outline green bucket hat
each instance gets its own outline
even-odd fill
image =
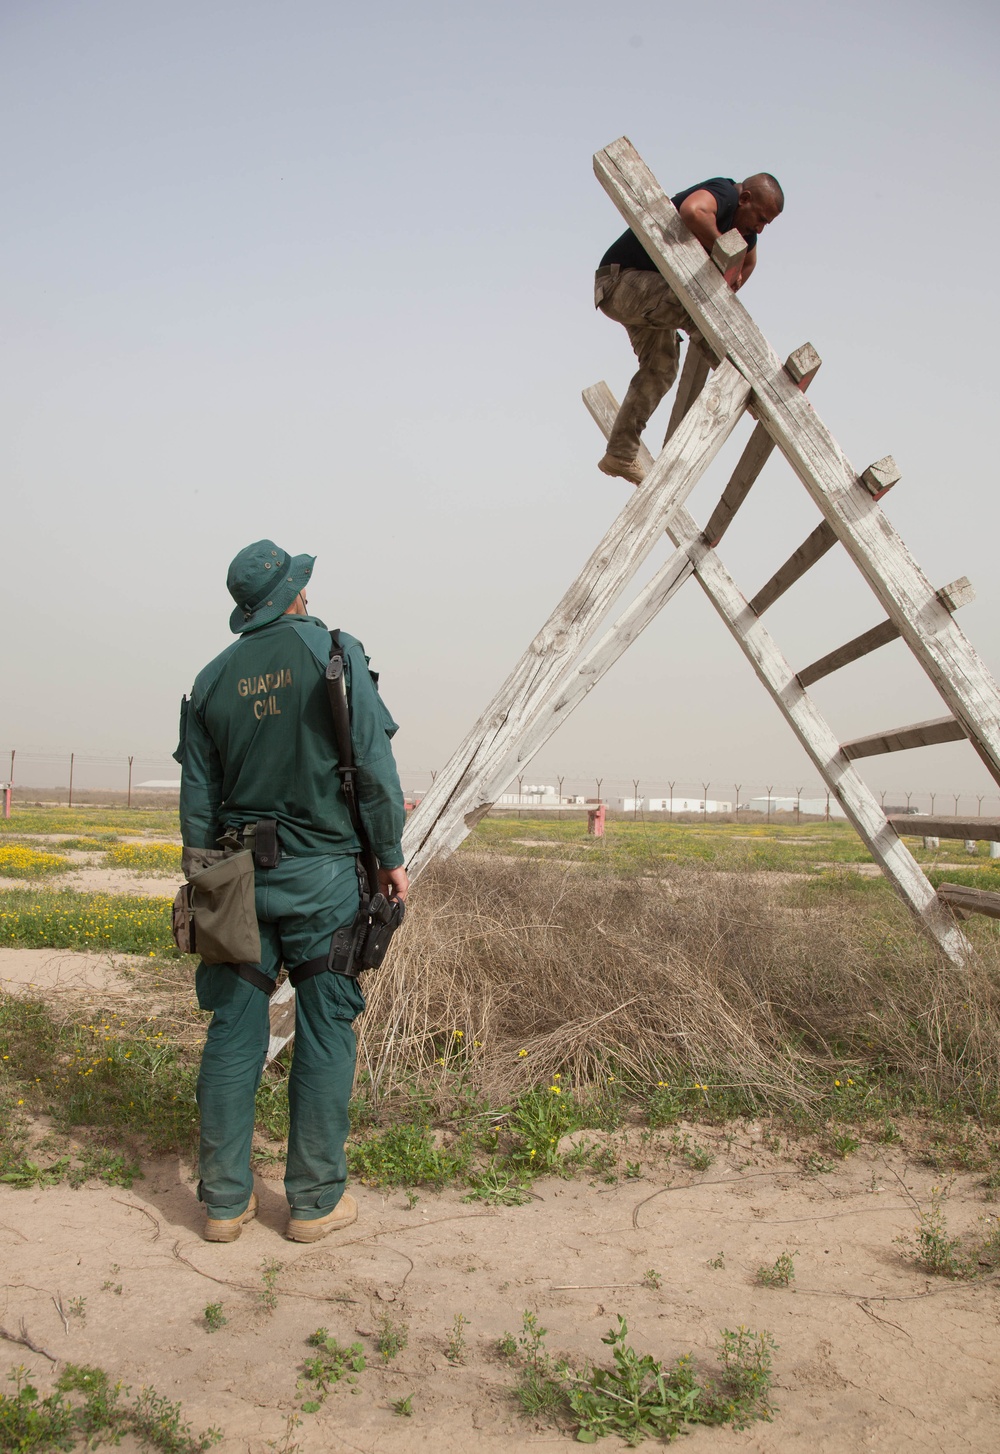
[[[266,539],[254,543],[239,552],[230,565],[227,577],[227,587],[237,605],[230,618],[230,628],[237,635],[258,629],[277,620],[295,600],[300,591],[307,585],[315,559],[309,555],[290,556],[272,541]]]

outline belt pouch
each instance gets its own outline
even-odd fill
[[[247,963],[257,965],[261,958],[260,934],[255,911],[254,880],[254,857],[247,849],[229,856],[192,876],[188,885],[190,909],[195,921],[197,951],[207,964]]]

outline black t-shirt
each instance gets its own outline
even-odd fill
[[[717,224],[721,234],[732,229],[739,199],[740,188],[733,179],[717,177],[703,181],[680,192],[670,199],[676,208],[695,191],[706,190],[718,200]],[[622,269],[656,270],[656,265],[635,233],[630,228],[616,240],[601,259],[601,266],[617,263]],[[757,244],[757,233],[744,233],[749,250]]]

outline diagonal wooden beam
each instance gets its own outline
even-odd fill
[[[652,174],[626,138],[621,138],[595,156],[595,172],[616,206],[638,237],[719,357],[729,357],[753,386],[753,411],[785,455],[951,711],[963,726],[992,775],[1000,783],[1000,693],[994,680],[815,411],[788,378],[763,335],[689,231]]]

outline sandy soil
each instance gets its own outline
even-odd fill
[[[282,1451],[500,1451],[567,1446],[570,1437],[523,1418],[508,1391],[511,1374],[494,1349],[504,1331],[519,1331],[523,1309],[538,1311],[552,1351],[600,1358],[602,1336],[622,1312],[635,1346],[667,1361],[688,1350],[708,1360],[722,1326],[770,1329],[778,1343],[774,1421],[742,1432],[697,1430],[690,1449],[836,1453],[995,1450],[1000,1442],[1000,1283],[961,1284],[923,1275],[893,1240],[915,1224],[911,1198],[927,1201],[934,1173],[907,1165],[901,1153],[861,1152],[818,1179],[765,1150],[752,1126],[728,1144],[717,1131],[687,1127],[717,1155],[706,1172],[692,1173],[667,1160],[668,1136],[642,1150],[644,1177],[612,1185],[543,1179],[527,1206],[500,1209],[462,1203],[459,1193],[424,1194],[409,1211],[404,1196],[355,1187],[362,1218],[336,1237],[306,1249],[283,1240],[286,1209],[279,1180],[259,1180],[261,1215],[232,1246],[205,1244],[190,1174],[174,1159],[152,1161],[130,1191],[102,1186],[23,1191],[0,1186],[0,1237],[5,1247],[1,1324],[14,1331],[23,1317],[31,1338],[60,1359],[99,1364],[134,1386],[149,1383],[182,1406],[195,1427],[221,1426],[224,1453]],[[287,1418],[307,1396],[295,1389],[309,1334],[322,1324],[342,1341],[361,1340],[371,1357],[353,1392],[343,1384],[283,1442]],[[949,1227],[958,1232],[992,1211],[974,1178],[961,1178],[950,1189]],[[382,1313],[409,1324],[409,1347],[386,1368],[373,1350],[373,1334]],[[756,1287],[753,1272],[786,1249],[796,1254],[797,1281],[784,1291]],[[281,1261],[276,1310],[270,1314],[260,1305],[261,1267],[267,1258]],[[458,1313],[468,1318],[466,1363],[453,1367],[444,1353]],[[41,1374],[47,1359],[2,1342],[0,1369],[25,1361]],[[213,1335],[204,1330],[203,1308],[220,1300],[229,1322]],[[85,1317],[61,1317],[54,1300],[84,1299]],[[411,1393],[413,1418],[394,1416],[391,1404]],[[658,1291],[642,1283],[649,1267],[663,1276]]]
[[[33,993],[38,990],[61,991],[83,996],[126,987],[127,982],[119,971],[137,961],[138,957],[120,954],[78,952],[65,950],[0,948],[0,993]]]

